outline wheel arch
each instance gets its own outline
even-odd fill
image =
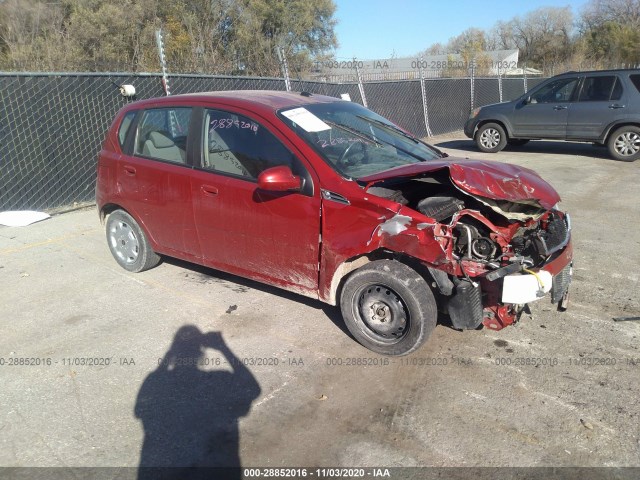
[[[339,301],[341,291],[344,284],[350,274],[362,267],[374,261],[381,260],[392,260],[401,263],[415,271],[418,275],[422,276],[430,287],[435,297],[438,292],[433,287],[435,280],[429,271],[429,267],[422,262],[409,256],[392,251],[384,248],[380,248],[371,252],[349,258],[342,262],[335,270],[331,280],[330,287],[329,298],[325,301],[332,305],[337,305]]]
[[[632,126],[640,129],[640,121],[618,121],[611,124],[605,129],[605,134],[601,138],[601,143],[606,145],[610,139],[613,133],[618,129],[622,127],[628,126]]]
[[[493,118],[489,119],[485,119],[481,120],[477,123],[473,136],[474,140],[477,133],[482,126],[490,123],[494,123],[500,125],[504,130],[507,135],[507,140],[512,137],[511,129],[508,122],[503,119],[499,118]]]
[[[99,213],[101,225],[105,225],[108,216],[115,211],[122,210],[133,218],[140,227],[148,240],[155,251],[159,251],[159,246],[156,240],[147,227],[144,221],[127,208],[120,204],[112,203],[107,203],[101,207]]]

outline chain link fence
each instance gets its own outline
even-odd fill
[[[105,134],[118,110],[132,100],[121,96],[118,86],[125,84],[135,85],[137,99],[145,99],[164,95],[161,75],[34,73],[0,73],[0,211],[21,209],[52,210],[93,201],[97,156]],[[290,79],[291,89],[336,97],[347,93],[351,100],[366,106],[421,138],[461,130],[471,109],[478,106],[513,99],[525,92],[526,79],[470,78],[421,78],[416,80],[337,83]],[[232,77],[223,76],[173,75],[169,77],[171,94],[212,91],[257,89],[264,90],[286,90],[285,81],[281,78]],[[528,88],[541,80],[528,78]]]

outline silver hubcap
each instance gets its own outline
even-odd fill
[[[614,147],[617,153],[623,156],[630,156],[636,154],[640,151],[640,135],[634,132],[624,132],[616,138],[614,143]]]
[[[120,260],[128,264],[135,262],[139,254],[139,240],[129,224],[119,221],[121,222],[115,222],[111,227],[109,234],[109,240],[113,250]]]
[[[482,145],[486,148],[495,148],[499,144],[500,140],[500,133],[496,129],[488,128],[482,132],[480,136],[480,140]]]

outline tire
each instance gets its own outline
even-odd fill
[[[352,273],[344,284],[340,298],[340,305],[345,324],[357,341],[370,350],[384,355],[399,356],[408,354],[416,350],[427,340],[437,323],[437,309],[435,299],[425,279],[408,266],[393,260],[380,260],[369,263]]]
[[[160,262],[161,257],[154,252],[149,243],[144,233],[136,221],[126,212],[122,210],[116,210],[109,215],[106,222],[106,237],[109,248],[113,256],[120,266],[131,272],[141,272],[154,267]]]
[[[507,136],[503,128],[499,124],[493,123],[486,123],[480,127],[476,133],[475,138],[476,144],[481,151],[489,153],[495,153],[504,149],[507,144]]]
[[[508,139],[507,142],[508,145],[514,147],[519,147],[524,145],[528,143],[530,139]]]
[[[632,162],[640,158],[640,128],[633,126],[623,126],[613,132],[613,133],[609,138],[607,144],[610,155],[615,159],[628,162]]]

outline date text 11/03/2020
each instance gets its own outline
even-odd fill
[[[465,69],[482,67],[494,69],[507,70],[517,68],[517,61],[507,61],[509,60],[478,62],[474,63],[463,60],[430,60],[416,59],[411,62],[410,69],[414,70],[419,69],[433,70],[454,69]],[[379,70],[395,68],[397,71],[398,67],[393,60],[372,60],[368,61],[354,60],[344,61],[331,60],[327,61],[314,61],[314,67],[318,70],[323,68],[328,69],[346,69],[344,70],[367,69]]]

